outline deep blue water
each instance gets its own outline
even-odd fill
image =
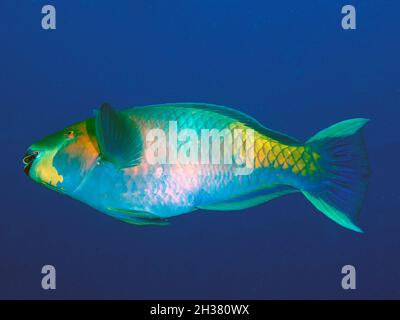
[[[1,154],[0,298],[228,298],[341,298],[400,298],[400,199],[399,186],[400,46],[400,2],[395,0],[331,1],[238,1],[234,0],[104,1],[42,1],[0,0],[0,38]],[[21,159],[27,147],[39,139],[70,124],[88,117],[105,100],[118,108],[155,103],[194,101],[215,103],[234,107],[251,115],[267,126],[304,140],[330,124],[353,117],[366,117],[372,119],[365,131],[372,169],[369,192],[360,219],[363,235],[343,229],[322,215],[300,194],[287,196],[254,208],[232,213],[199,212],[177,218],[167,227],[135,227],[110,218],[78,202],[37,185],[24,175]],[[45,31],[41,28],[41,6],[52,3],[57,8],[57,30]],[[41,267],[46,264],[55,265],[57,272],[57,290],[44,291],[41,287]],[[357,30],[341,29],[341,6],[350,3],[357,8]],[[341,267],[347,264],[355,265],[357,273],[357,289],[345,291],[341,287]]]

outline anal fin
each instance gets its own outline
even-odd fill
[[[229,199],[224,201],[220,202],[213,203],[202,206],[197,207],[201,209],[221,211],[236,210],[240,210],[252,207],[269,201],[281,196],[300,191],[292,187],[284,185],[280,185],[278,186],[270,186],[258,189]]]

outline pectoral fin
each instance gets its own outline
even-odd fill
[[[127,115],[114,109],[108,104],[103,104],[97,113],[95,119],[96,135],[100,151],[101,159],[111,162],[118,168],[125,168],[134,166],[140,163],[143,151],[143,144],[140,129],[132,119]]]

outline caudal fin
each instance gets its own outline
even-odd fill
[[[308,140],[306,144],[313,150],[321,155],[318,162],[321,173],[321,180],[314,187],[309,190],[302,190],[303,193],[314,206],[328,217],[344,227],[359,232],[363,232],[357,225],[359,212],[366,192],[369,173],[369,167],[366,150],[361,132],[363,127],[370,120],[361,118],[343,121],[321,131]]]

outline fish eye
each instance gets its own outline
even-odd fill
[[[69,130],[69,131],[65,133],[65,136],[70,139],[74,138],[75,134],[73,130]]]

